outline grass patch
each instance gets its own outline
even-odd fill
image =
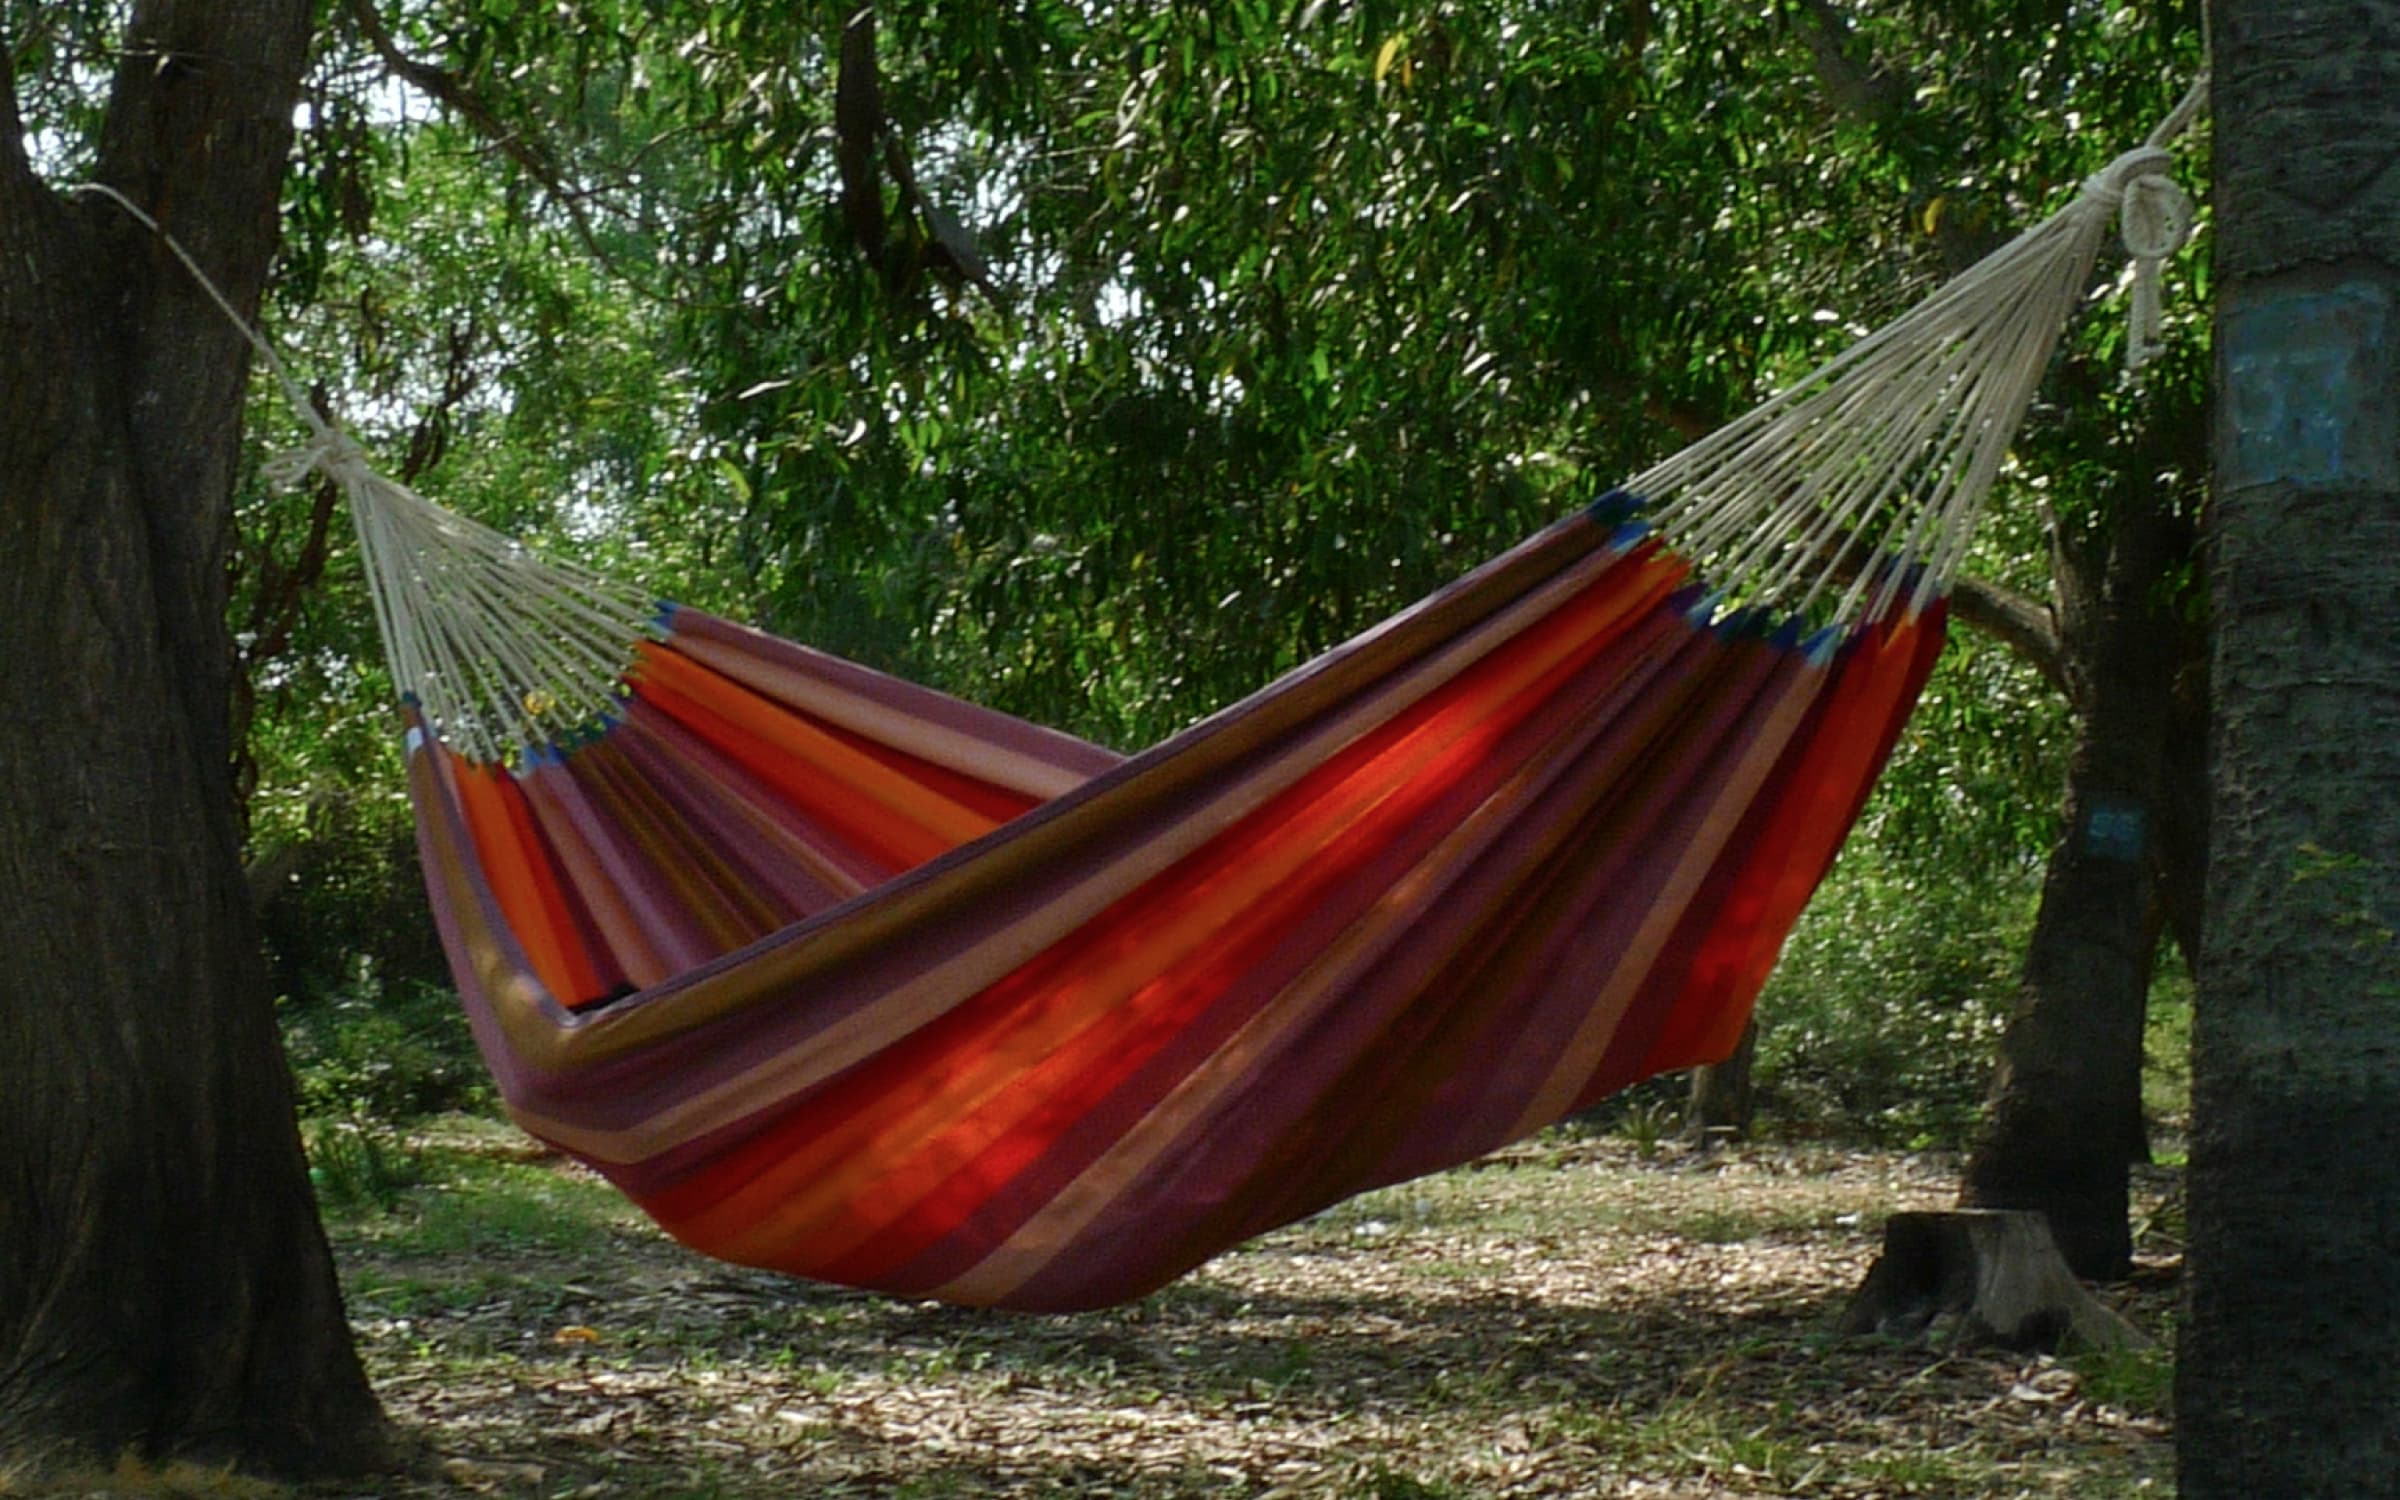
[[[564,1170],[556,1163],[501,1160],[435,1147],[410,1152],[412,1184],[383,1203],[354,1205],[351,1213],[332,1216],[351,1236],[389,1256],[441,1257],[517,1251],[595,1252],[615,1236],[640,1230],[646,1220],[605,1182],[584,1172]]]
[[[2190,971],[2178,952],[2162,952],[2147,1002],[2142,1087],[2144,1114],[2154,1133],[2179,1137],[2188,1125],[2190,1114],[2191,1075],[2190,1065],[2194,988]],[[2170,1153],[2161,1150],[2158,1157],[2164,1162]]]
[[[1747,1415],[1711,1397],[1681,1401],[1629,1430],[1628,1455],[1654,1460],[1663,1453],[1682,1457],[1696,1477],[1731,1483],[1763,1484],[1783,1493],[1824,1466],[1791,1438],[1777,1434],[1772,1423],[1746,1424]]]
[[[302,1136],[312,1182],[322,1211],[334,1215],[392,1211],[398,1208],[405,1191],[424,1181],[423,1164],[407,1141],[396,1131],[377,1121],[354,1116],[312,1119],[303,1123]]]
[[[1934,1451],[1882,1453],[1868,1457],[1860,1465],[1860,1474],[1881,1490],[1906,1495],[1944,1496],[1961,1493],[1966,1485],[1966,1477],[1947,1455]]]
[[[2140,1417],[2163,1419],[2171,1414],[2175,1363],[2171,1347],[2164,1342],[2147,1348],[2133,1347],[2088,1351],[2074,1356],[2070,1362],[2077,1374],[2080,1389],[2088,1400]]]
[[[1364,1500],[1468,1500],[1467,1493],[1448,1483],[1376,1464],[1345,1488],[1342,1493]]]

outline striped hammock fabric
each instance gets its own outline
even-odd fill
[[[2165,162],[2149,147],[2122,158],[2065,209],[1791,390],[1419,604],[1175,738],[1131,759],[551,563],[379,476],[353,442],[321,421],[306,459],[347,491],[396,677],[408,695],[408,766],[429,890],[474,1032],[516,1120],[604,1174],[678,1239],[714,1257],[907,1296],[1033,1310],[1082,1309],[1140,1296],[1233,1244],[1357,1192],[1475,1158],[1649,1075],[1723,1057],[1736,1042],[1785,936],[1859,811],[1942,644],[1945,587],[2118,202]]]
[[[679,1239],[719,1258],[914,1296],[1046,1311],[1137,1297],[1237,1241],[1365,1189],[1474,1158],[1651,1073],[1721,1057],[1736,1040],[1785,931],[1830,861],[1940,646],[1939,609],[1873,621],[1812,653],[1794,631],[1701,616],[1688,565],[1636,526],[1580,516],[1198,729],[1131,761],[686,610],[640,650],[620,719],[594,743],[510,772],[425,742],[410,761],[426,870],[476,1033],[521,1124],[591,1162]]]

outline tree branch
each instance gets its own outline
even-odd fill
[[[2064,636],[2050,607],[2005,586],[1961,574],[1952,579],[1948,595],[1951,617],[2002,644],[2073,703],[2074,699]],[[1876,549],[1855,547],[1847,537],[1836,537],[1827,542],[1820,552],[1833,577],[1844,584],[1856,580],[1878,557]]]
[[[1953,580],[1950,597],[1952,617],[2001,643],[2057,690],[2072,699],[2064,643],[2050,610],[2029,597],[1996,584],[1963,575]]]
[[[641,286],[601,244],[583,201],[585,194],[569,185],[559,164],[544,148],[507,124],[457,76],[440,67],[409,56],[401,50],[376,8],[375,0],[348,0],[347,10],[374,53],[394,75],[452,111],[491,146],[530,175],[567,217],[573,232],[591,254],[614,275],[632,285]]]
[[[908,151],[885,112],[876,46],[876,13],[871,5],[861,8],[844,27],[840,43],[835,102],[835,157],[841,185],[840,207],[855,244],[894,295],[911,291],[918,273],[929,266],[977,288],[993,306],[1005,312],[1005,303],[990,267],[964,224],[932,201],[919,187]],[[909,234],[895,243],[881,188],[886,176],[897,191],[899,213],[922,222],[923,235]]]
[[[1914,86],[1905,74],[1875,62],[1845,15],[1828,0],[1797,0],[1797,7],[1810,23],[1802,31],[1802,40],[1809,49],[1821,84],[1838,108],[1870,125],[1888,130],[1909,112]]]
[[[835,101],[835,156],[841,184],[840,206],[852,237],[871,267],[890,281],[894,275],[887,261],[887,221],[880,182],[877,175],[877,148],[884,126],[876,52],[875,13],[870,5],[859,10],[846,25],[841,37]]]

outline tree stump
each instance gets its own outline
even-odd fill
[[[2026,1211],[1958,1210],[1893,1214],[1886,1222],[1882,1249],[1836,1327],[1841,1336],[1875,1334],[1958,1347],[1991,1344],[2019,1350],[2056,1350],[2065,1340],[2096,1348],[2149,1345],[2150,1339],[2091,1296],[2067,1268],[2042,1214]]]

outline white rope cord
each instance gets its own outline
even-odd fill
[[[1830,623],[1875,617],[1904,602],[1912,615],[1946,589],[1965,557],[1969,534],[2070,316],[2080,304],[2109,221],[2121,215],[2134,285],[2126,355],[2132,368],[2156,351],[2160,325],[2157,275],[2190,231],[2190,202],[2168,176],[2166,144],[2190,124],[2206,101],[2204,78],[2145,142],[2092,176],[2068,205],[1959,275],[1923,302],[1743,416],[1625,484],[1650,520],[1710,583],[1709,610],[1758,607]]]
[[[342,484],[351,504],[396,679],[416,699],[441,736],[475,759],[496,760],[555,749],[616,711],[635,640],[654,632],[654,609],[642,596],[585,570],[542,558],[489,528],[444,510],[358,462],[318,466]]]

